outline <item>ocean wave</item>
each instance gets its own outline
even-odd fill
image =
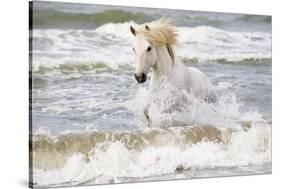
[[[132,68],[132,64],[134,55],[131,49],[133,38],[129,31],[129,25],[135,25],[134,21],[124,23],[109,23],[97,28],[94,30],[33,30],[33,67],[35,71],[41,67],[59,67],[67,64],[75,66],[80,63],[90,65],[103,64],[112,69],[117,69],[121,66],[126,66]],[[179,36],[176,48],[176,53],[179,58],[184,61],[191,60],[198,63],[231,63],[235,64],[262,63],[267,62],[271,63],[271,34],[263,32],[230,32],[210,27],[202,26],[194,28],[182,27],[178,27],[178,32]]]
[[[48,29],[56,28],[56,29],[60,28],[65,29],[77,29],[81,28],[88,29],[93,29],[99,26],[109,22],[114,23],[118,23],[133,20],[139,23],[147,22],[151,20],[150,16],[143,13],[134,12],[130,12],[122,10],[110,9],[112,10],[105,10],[101,12],[93,13],[80,13],[66,12],[54,10],[40,9],[34,9],[33,14],[33,25],[35,29],[41,28]]]
[[[140,88],[134,99],[124,104],[142,120],[144,107],[150,99],[150,110],[149,115],[152,122],[149,127],[145,124],[139,127],[137,131],[116,132],[110,131],[100,131],[90,126],[83,130],[65,132],[55,136],[47,129],[39,129],[32,134],[32,145],[33,181],[35,185],[60,185],[64,183],[86,183],[90,181],[95,184],[116,183],[121,182],[122,178],[133,178],[154,177],[174,173],[180,170],[194,170],[220,166],[227,167],[253,165],[262,165],[271,162],[271,123],[263,119],[257,111],[242,112],[235,96],[230,93],[220,94],[220,90],[225,91],[224,89],[229,88],[229,84],[222,84],[217,87],[219,101],[213,105],[200,100],[187,93],[172,86],[165,82],[163,86],[149,97],[146,89]],[[188,99],[188,103],[184,104],[178,110],[166,111],[183,98]]]
[[[138,122],[133,123],[139,127],[137,131],[117,131],[113,123],[103,122],[103,128],[109,124],[115,131],[99,131],[91,121],[87,128],[81,127],[79,132],[72,130],[54,135],[47,129],[38,129],[33,134],[31,143],[32,147],[33,182],[34,186],[60,186],[64,184],[71,185],[87,183],[100,184],[125,182],[121,178],[141,178],[148,177],[152,178],[167,174],[173,174],[179,171],[198,170],[210,167],[214,168],[225,167],[229,168],[250,165],[262,165],[271,162],[271,122],[263,119],[261,115],[254,109],[247,111],[241,111],[243,104],[230,89],[234,86],[230,83],[220,83],[216,88],[219,98],[218,102],[211,104],[196,98],[192,95],[171,85],[167,81],[163,81],[156,92],[150,95],[147,89],[140,87],[133,99],[128,101],[122,101],[122,107],[135,113],[137,118],[143,122],[138,126]],[[95,90],[89,94],[91,98],[86,99],[85,90],[83,94],[84,102],[77,98],[72,101],[68,100],[66,104],[56,102],[54,107],[48,102],[48,109],[55,110],[53,115],[58,115],[60,111],[73,111],[72,106],[86,111],[80,111],[79,116],[95,111],[91,108],[98,106],[92,96]],[[64,103],[67,96],[65,91],[51,89],[45,96],[61,96]],[[149,114],[151,125],[147,124],[143,110],[150,100],[150,109]],[[75,89],[72,85],[69,90],[76,90],[72,93],[76,98],[82,88]],[[108,108],[113,108],[108,103],[104,95],[101,102]],[[104,117],[108,120],[107,113],[101,113],[97,118]],[[175,104],[181,104],[181,107],[174,109]],[[129,93],[125,84],[126,90],[125,96]],[[103,91],[105,83],[101,83]],[[89,88],[94,88],[92,82]],[[121,120],[124,124],[126,117]],[[73,112],[74,118],[78,114]],[[39,93],[40,99],[43,95]],[[71,69],[66,66],[66,70]],[[67,94],[71,93],[67,89]]]
[[[180,14],[174,14],[179,17],[177,24],[185,23],[177,28],[178,42],[175,48],[177,60],[189,65],[195,64],[212,79],[218,99],[215,103],[208,103],[195,97],[188,92],[177,88],[164,78],[156,91],[150,93],[146,84],[137,85],[132,75],[134,54],[131,48],[134,36],[129,31],[130,26],[149,21],[153,17],[159,17],[158,13],[137,13],[138,9],[134,11],[108,10],[96,13],[91,8],[82,10],[83,14],[67,9],[63,12],[52,10],[35,10],[34,24],[35,28],[32,32],[32,97],[33,129],[30,141],[33,177],[31,181],[34,186],[53,186],[118,183],[145,178],[156,180],[167,174],[176,175],[181,171],[198,177],[215,176],[201,173],[212,167],[219,176],[228,175],[219,168],[229,169],[232,175],[237,173],[233,169],[245,166],[263,166],[271,163],[271,109],[268,117],[264,115],[272,104],[265,99],[271,98],[270,87],[270,66],[264,64],[271,64],[271,33],[267,29],[233,30],[226,30],[227,21],[237,19],[233,24],[243,24],[250,28],[252,22],[261,27],[271,22],[271,17],[255,17],[244,15],[231,15],[227,18],[201,13],[184,17]],[[222,66],[217,64],[263,65],[259,66],[236,66],[228,65]],[[256,98],[253,91],[267,92]],[[257,90],[256,86],[261,84],[262,90]],[[149,104],[149,108],[145,116],[144,112]],[[185,173],[181,178],[189,178]],[[259,108],[264,105],[265,109]]]
[[[267,16],[255,15],[241,15],[241,16],[237,18],[237,20],[242,21],[249,23],[256,22],[260,22],[271,23],[272,21],[272,20],[271,16]]]
[[[204,63],[210,63],[225,64],[229,64],[246,65],[266,65],[271,64],[271,58],[263,58],[266,56],[262,55],[261,56],[259,59],[258,57],[252,58],[241,58],[240,60],[230,59],[232,58],[227,59],[225,58],[221,58],[210,60],[205,61],[207,60],[202,61],[202,59],[187,57],[182,57],[181,60],[184,63],[188,65]]]
[[[199,26],[201,27],[189,28],[185,27],[179,29],[179,40],[178,38],[180,48],[178,49],[177,53],[180,57],[197,58],[201,62],[207,62],[210,60],[216,60],[223,59],[235,62],[241,61],[245,59],[271,59],[271,34],[264,32],[236,32],[226,31],[207,26]]]
[[[146,129],[143,131],[122,133],[118,132],[104,132],[92,131],[80,133],[78,132],[63,134],[57,137],[52,138],[50,133],[40,129],[36,131],[33,137],[32,149],[34,156],[34,164],[35,168],[48,169],[56,168],[61,168],[65,165],[67,158],[74,154],[79,153],[84,154],[86,158],[91,153],[105,147],[110,143],[122,143],[127,150],[139,151],[154,146],[164,147],[162,146],[178,145],[195,144],[203,140],[218,143],[227,143],[227,138],[233,130],[223,131],[213,126],[205,125],[206,126],[184,127],[177,127],[162,129]],[[53,156],[52,160],[47,157]],[[55,158],[59,161],[54,161]]]
[[[252,164],[262,164],[271,161],[271,127],[267,125],[263,125],[253,124],[249,128],[238,130],[221,130],[215,127],[210,126],[190,127],[178,127],[162,129],[150,129],[137,133],[103,133],[93,132],[81,134],[68,134],[55,138],[51,138],[45,135],[37,135],[33,137],[33,150],[32,155],[33,159],[34,173],[33,182],[40,186],[41,185],[59,184],[69,182],[85,182],[90,180],[98,184],[103,184],[108,183],[112,180],[117,183],[119,178],[125,177],[136,178],[161,175],[175,172],[179,170],[198,169],[206,167],[233,166],[240,166]],[[100,176],[109,176],[109,180],[97,181]]]
[[[42,73],[54,72],[56,73],[71,74],[92,72],[96,73],[109,72],[125,72],[129,71],[133,72],[134,67],[132,62],[124,62],[120,61],[119,63],[113,63],[109,61],[102,60],[102,59],[95,61],[93,59],[83,58],[79,58],[62,58],[56,59],[40,58],[40,64],[33,64],[32,68],[34,72],[44,74]],[[262,58],[265,56],[261,56],[261,58],[248,58],[237,60],[221,58],[222,59],[202,60],[201,58],[183,57],[179,57],[179,60],[188,66],[191,66],[195,64],[207,64],[211,63],[216,64],[225,64],[248,65],[269,65],[273,62],[271,58]]]
[[[74,61],[70,58],[62,58],[54,60],[45,59],[41,59],[42,63],[38,65],[38,64],[33,65],[33,71],[39,73],[57,72],[68,74],[82,73],[84,72],[95,71],[95,73],[106,72],[110,72],[122,69],[125,70],[132,69],[132,67],[128,67],[127,69],[125,65],[111,64],[109,63],[111,62],[103,62],[99,61],[95,62],[92,60],[86,59],[80,58],[82,59],[77,59]]]

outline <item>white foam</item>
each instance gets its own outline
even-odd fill
[[[51,133],[50,129],[46,127],[41,127],[39,128],[35,131],[33,131],[33,135],[41,135],[52,136]]]
[[[257,124],[246,132],[242,131],[233,134],[229,143],[225,144],[209,142],[202,142],[192,145],[187,145],[184,147],[172,146],[152,146],[140,151],[129,150],[118,142],[105,144],[96,150],[94,154],[89,157],[90,161],[86,161],[84,157],[80,154],[76,154],[70,157],[63,168],[56,170],[46,170],[34,169],[34,181],[39,185],[59,184],[67,182],[81,182],[90,180],[94,183],[102,184],[100,183],[118,182],[118,178],[127,177],[136,178],[161,175],[175,172],[177,167],[183,167],[184,169],[193,168],[204,168],[220,166],[228,167],[235,166],[240,166],[252,164],[262,164],[267,162],[271,162],[271,127]],[[102,176],[109,179],[94,180]]]
[[[181,146],[172,145],[152,146],[139,150],[128,150],[123,144],[118,142],[105,144],[101,147],[97,147],[94,154],[90,154],[88,158],[81,154],[75,154],[70,157],[63,168],[51,170],[34,169],[34,183],[40,185],[61,184],[69,182],[74,183],[81,183],[89,181],[97,183],[119,182],[119,177],[143,177],[174,173],[178,166],[185,168],[203,168],[217,166],[240,166],[252,164],[260,164],[271,162],[271,126],[266,124],[257,111],[241,112],[242,104],[238,102],[234,93],[230,89],[230,84],[222,83],[217,87],[223,91],[217,104],[211,104],[201,101],[184,91],[176,89],[167,82],[164,87],[151,96],[146,88],[140,88],[135,99],[127,103],[127,107],[134,111],[145,124],[146,122],[143,112],[144,107],[151,101],[150,117],[154,125],[171,125],[181,122],[185,124],[210,124],[222,128],[236,127],[238,131],[232,134],[230,142],[226,144],[203,141],[197,144]],[[49,38],[54,44],[43,50],[35,49],[33,66],[36,70],[40,67],[58,67],[63,64],[95,64],[100,61],[112,69],[117,69],[122,65],[131,65],[133,57],[130,46],[130,33],[126,32],[130,23],[123,24],[107,24],[93,31],[73,30],[34,30],[34,36],[40,38]],[[231,60],[237,60],[247,58],[266,58],[271,57],[271,34],[259,33],[228,32],[208,27],[198,27],[194,28],[180,27],[179,32],[180,36],[177,51],[181,57],[195,57],[202,61],[213,59],[224,58]],[[180,100],[187,99],[187,104],[181,108],[181,111],[164,112]],[[237,127],[241,121],[250,121],[252,126],[247,132]],[[98,103],[94,99],[83,102],[92,108]],[[34,134],[50,134],[48,130],[40,129]],[[60,112],[58,104],[51,104],[56,111]],[[255,37],[262,40],[251,40]],[[96,129],[88,127],[88,131]],[[108,43],[109,39],[113,42]]]
[[[117,69],[123,65],[132,66],[134,56],[131,48],[133,37],[129,30],[129,25],[136,25],[132,22],[112,24],[112,23],[106,24],[94,30],[57,30],[53,29],[47,30],[33,30],[33,36],[34,40],[33,45],[33,65],[35,70],[40,67],[57,67],[61,64],[95,64],[101,62],[113,69]],[[197,27],[178,27],[178,44],[176,50],[177,55],[182,58],[195,58],[200,62],[205,62],[223,59],[230,61],[240,61],[246,59],[260,59],[271,58],[271,34],[264,32],[232,32],[205,26]]]
[[[161,101],[153,105],[154,107],[150,116],[157,121],[166,123],[175,119],[183,120],[192,118],[193,124],[211,124],[224,129],[231,127],[237,129],[229,137],[229,141],[225,143],[217,143],[204,140],[198,143],[192,145],[187,143],[180,145],[176,143],[160,143],[136,150],[127,148],[120,142],[107,142],[96,146],[94,152],[90,153],[88,157],[81,154],[75,154],[70,156],[63,168],[50,170],[34,169],[34,182],[41,186],[54,185],[52,186],[67,184],[67,185],[91,182],[95,184],[117,183],[125,177],[135,178],[150,177],[154,177],[166,174],[174,173],[178,167],[195,170],[213,167],[237,167],[247,165],[261,165],[271,162],[271,126],[265,123],[257,112],[251,112],[241,113],[240,108],[241,104],[237,103],[235,95],[231,92],[221,98],[216,106],[201,101],[186,92],[176,89],[165,82],[165,87],[160,89],[159,93],[155,93],[156,96],[149,97],[148,91],[144,88],[140,88],[137,94],[137,98],[127,103],[127,107],[132,109],[139,115],[143,114],[143,109],[150,100],[155,98]],[[180,99],[183,95],[189,99],[188,104],[189,111],[166,113],[161,113],[161,110],[169,108],[175,101],[168,100],[173,94],[173,99],[179,97]],[[239,121],[251,121],[251,128],[247,129],[237,127]],[[222,84],[221,88],[226,88],[230,85]],[[176,96],[173,92],[177,90]],[[160,94],[162,98],[158,98]]]
[[[178,50],[178,55],[182,57],[196,58],[202,62],[210,60],[225,59],[231,61],[240,61],[246,59],[255,58],[253,59],[271,58],[271,34],[262,32],[233,32],[221,30],[206,26],[202,26],[193,28],[184,27],[179,29],[179,37],[180,47]]]
[[[132,22],[118,23],[109,23],[102,26],[96,29],[95,31],[99,34],[106,37],[110,37],[111,40],[116,40],[121,39],[126,42],[129,42],[133,40],[133,36],[130,32],[129,28],[133,25],[136,25],[136,23]]]
[[[209,124],[221,127],[235,127],[239,126],[241,121],[259,122],[263,121],[262,117],[257,111],[241,112],[243,104],[237,102],[236,96],[233,91],[226,89],[230,86],[218,86],[220,94],[218,102],[214,103],[208,103],[195,97],[191,94],[184,90],[178,89],[168,81],[164,80],[156,92],[150,94],[149,91],[144,88],[140,88],[128,107],[145,123],[148,123],[144,115],[144,108],[149,105],[150,126],[157,127],[176,126],[180,125]]]

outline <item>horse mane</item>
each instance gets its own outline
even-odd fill
[[[162,18],[159,20],[155,21],[141,25],[138,29],[137,33],[140,34],[141,34],[150,42],[157,46],[160,46],[164,44],[168,44],[172,45],[176,44],[177,40],[176,38],[177,36],[176,30],[174,25],[172,25],[172,23],[171,19],[167,18]]]
[[[173,63],[174,63],[175,59],[174,51],[172,46],[176,44],[177,40],[177,35],[175,27],[172,23],[171,19],[167,18],[162,18],[159,20],[148,23],[146,23],[142,25],[138,28],[137,33],[143,35],[148,41],[156,46],[161,46],[165,45],[171,58]]]

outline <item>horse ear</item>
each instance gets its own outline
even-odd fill
[[[131,26],[130,25],[130,30],[133,35],[136,36],[136,30]]]
[[[148,25],[145,25],[145,29],[147,30],[151,30],[150,29]]]

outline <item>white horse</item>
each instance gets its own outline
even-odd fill
[[[187,90],[195,96],[210,102],[216,101],[216,96],[210,81],[204,73],[197,69],[192,67],[186,67],[181,61],[176,58],[174,50],[174,46],[176,43],[176,38],[177,36],[175,28],[171,23],[170,19],[160,19],[160,20],[144,24],[136,27],[130,26],[131,33],[135,36],[133,46],[133,50],[135,53],[135,79],[140,83],[147,81],[147,75],[152,69],[152,76],[150,86],[150,92],[157,90],[157,86],[159,86],[162,77],[168,78],[171,83],[175,84],[178,88]],[[145,114],[148,120],[147,110],[145,110]]]

